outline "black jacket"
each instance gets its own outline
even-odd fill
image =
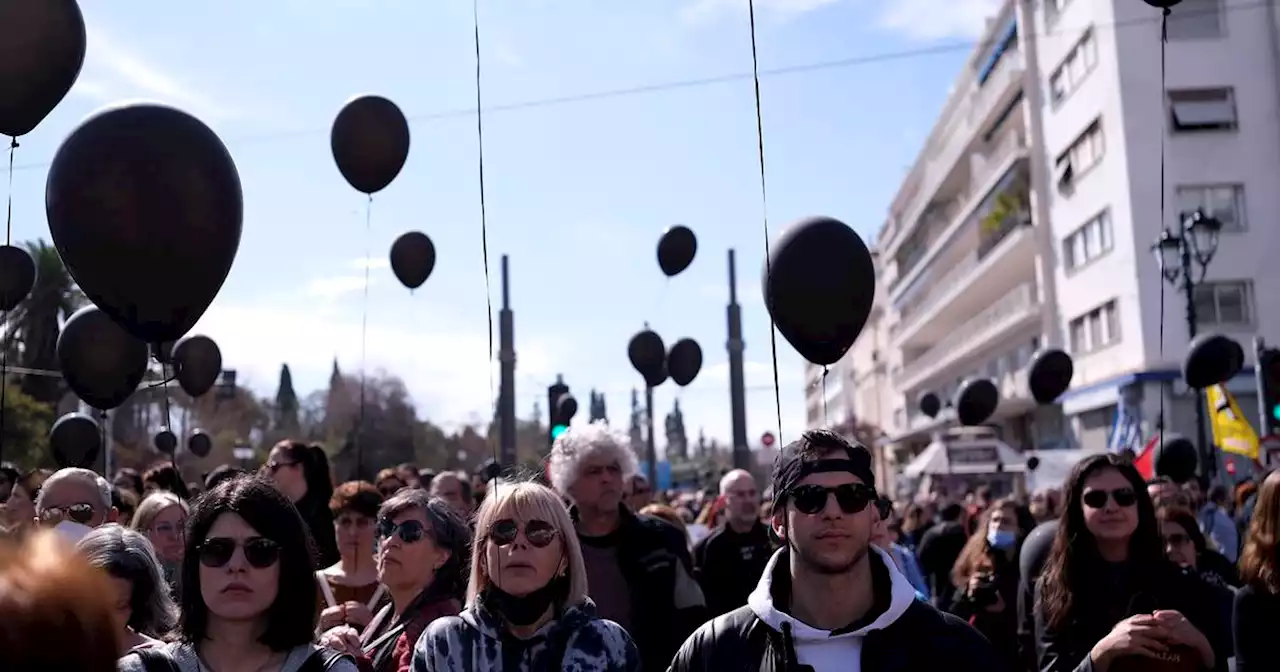
[[[935,525],[926,532],[921,539],[917,551],[920,566],[930,587],[934,606],[945,611],[949,608],[953,590],[951,582],[951,573],[954,565],[969,537],[965,528],[960,522],[952,521]]]
[[[636,514],[621,505],[621,524],[616,534],[618,539],[617,554],[620,569],[628,584],[632,616],[630,634],[639,650],[646,671],[664,671],[681,642],[707,618],[705,605],[676,610],[674,601],[677,572],[685,572],[693,580],[693,567],[685,533],[669,523],[658,518]],[[577,520],[576,508],[570,514]]]
[[[1005,672],[1009,668],[980,633],[959,619],[914,598],[914,588],[877,552],[870,552],[876,603],[864,621],[832,633],[832,637],[865,629],[862,636],[861,659],[856,667],[851,663],[849,668],[863,672],[921,672],[927,670],[945,670],[949,672]],[[683,645],[668,672],[789,672],[799,669],[792,623],[784,622],[778,630],[760,617],[761,602],[784,604],[788,601],[790,575],[786,549],[779,550],[748,605],[718,617],[700,627]],[[892,609],[888,624],[876,627]]]
[[[769,531],[763,523],[757,522],[750,531],[740,534],[735,532],[726,525],[720,526],[694,546],[693,553],[696,577],[706,600],[709,618],[720,615],[746,605],[748,595],[755,586],[776,548],[769,535]]]

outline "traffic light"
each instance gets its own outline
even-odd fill
[[[556,439],[566,431],[571,420],[578,410],[578,405],[575,398],[571,394],[568,386],[564,384],[562,379],[558,378],[556,382],[548,387],[549,431],[549,444],[553,444]]]
[[[1280,349],[1272,348],[1266,348],[1258,353],[1258,369],[1257,373],[1260,379],[1262,396],[1260,400],[1265,410],[1265,418],[1267,423],[1266,434],[1273,434],[1280,431]]]

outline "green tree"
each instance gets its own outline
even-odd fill
[[[39,402],[23,392],[17,385],[6,384],[3,409],[3,432],[0,436],[0,445],[3,449],[2,459],[16,464],[23,471],[53,465],[48,450],[48,436],[53,420],[53,411],[50,406]]]
[[[64,266],[55,248],[41,240],[26,243],[26,249],[35,262],[37,277],[31,293],[9,316],[20,348],[20,366],[31,369],[55,371],[59,368],[56,353],[56,345],[62,322],[87,301]],[[62,380],[49,376],[29,375],[22,379],[21,387],[24,393],[42,403],[56,405],[63,394]]]
[[[295,432],[300,428],[299,417],[299,399],[294,389],[291,372],[288,364],[282,364],[280,372],[278,387],[275,399],[275,425],[278,430],[288,432]]]

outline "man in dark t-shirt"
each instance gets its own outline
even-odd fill
[[[695,575],[702,588],[709,614],[714,617],[744,606],[751,591],[756,587],[775,548],[770,538],[768,529],[759,519],[760,498],[755,479],[746,470],[734,470],[724,476],[720,484],[721,495],[725,500],[725,523],[696,544],[694,548]]]

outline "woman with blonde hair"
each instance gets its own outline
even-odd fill
[[[466,608],[460,615],[433,621],[415,647],[412,668],[417,672],[523,672],[575,669],[609,672],[640,672],[639,652],[627,632],[616,623],[598,618],[587,594],[587,576],[579,542],[568,511],[555,491],[533,482],[495,482],[477,513]]]
[[[185,501],[172,492],[160,490],[147,495],[138,506],[130,521],[130,528],[144,534],[151,543],[164,571],[165,579],[176,596],[178,589],[177,583],[178,571],[181,566],[185,548],[185,530],[189,509]]]

